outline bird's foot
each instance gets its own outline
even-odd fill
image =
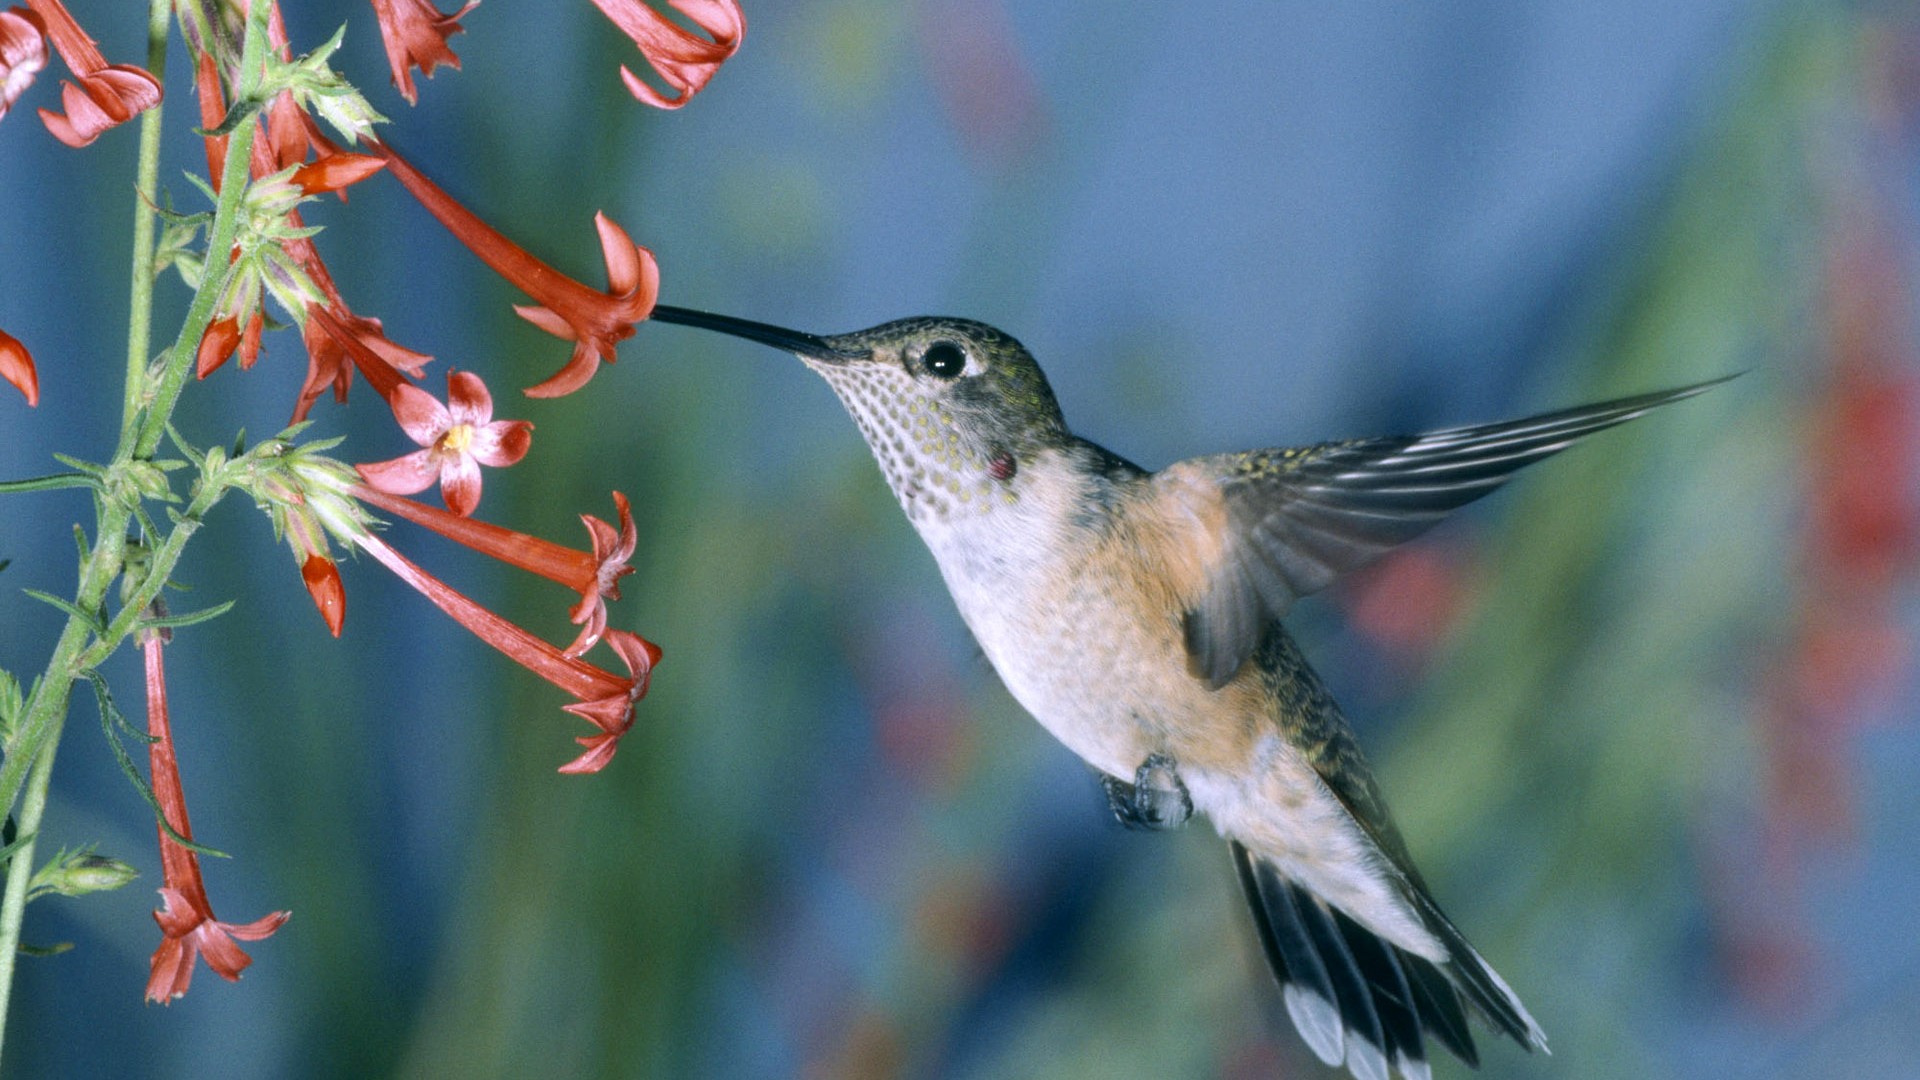
[[[1168,830],[1180,827],[1191,817],[1193,810],[1191,797],[1177,770],[1176,762],[1166,755],[1154,753],[1137,768],[1132,784],[1109,775],[1102,775],[1102,783],[1112,811],[1120,824],[1131,830]]]

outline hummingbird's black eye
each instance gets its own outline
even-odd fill
[[[961,375],[966,366],[966,356],[959,346],[949,341],[939,341],[929,346],[923,355],[922,362],[929,373],[942,379],[954,379]]]

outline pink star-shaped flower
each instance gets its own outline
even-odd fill
[[[530,448],[532,424],[526,421],[494,421],[492,398],[480,378],[468,372],[450,372],[447,405],[408,382],[395,385],[388,399],[400,426],[422,449],[389,461],[358,465],[358,470],[370,487],[390,494],[405,495],[421,492],[438,481],[447,508],[460,516],[469,516],[478,505],[482,489],[481,466],[504,467],[520,461]]]

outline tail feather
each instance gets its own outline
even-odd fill
[[[1432,964],[1416,957],[1402,965],[1413,991],[1415,1008],[1422,1019],[1424,1030],[1470,1067],[1478,1067],[1478,1056],[1458,994],[1440,971]],[[1407,956],[1395,949],[1401,957]]]
[[[1263,893],[1281,889],[1283,903],[1289,897],[1315,948],[1325,960],[1334,985],[1341,1017],[1347,1031],[1345,1061],[1358,1080],[1388,1080],[1388,1045],[1376,1003],[1376,992],[1368,985],[1331,912],[1297,889],[1286,889],[1268,866],[1256,867],[1258,877],[1262,879]]]
[[[1424,920],[1447,947],[1451,958],[1441,965],[1389,943],[1280,874],[1237,842],[1230,842],[1233,856],[1268,963],[1280,985],[1290,1018],[1316,1056],[1331,1066],[1343,1064],[1360,1080],[1387,1080],[1390,1068],[1409,1080],[1429,1080],[1428,1036],[1472,1067],[1479,1058],[1465,1016],[1469,1009],[1526,1048],[1545,1048],[1544,1036],[1512,992],[1425,897],[1419,896]]]
[[[1394,949],[1341,912],[1334,910],[1332,914],[1346,948],[1353,957],[1371,992],[1373,1003],[1385,1036],[1385,1044],[1396,1068],[1409,1080],[1427,1080],[1430,1074],[1426,1059],[1421,1020],[1406,973]]]
[[[1466,941],[1461,933],[1422,890],[1414,889],[1413,894],[1428,929],[1439,937],[1451,957],[1446,974],[1463,993],[1466,1000],[1488,1023],[1528,1049],[1547,1049],[1544,1033],[1507,984]]]
[[[1282,988],[1284,1002],[1294,1025],[1313,1052],[1325,1063],[1338,1066],[1345,1056],[1345,1029],[1337,1004],[1338,998],[1325,965],[1299,921],[1296,908],[1286,891],[1268,891],[1266,877],[1257,871],[1245,848],[1236,841],[1230,843],[1241,882],[1254,914],[1255,927],[1270,966]]]

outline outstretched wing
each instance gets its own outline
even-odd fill
[[[1728,378],[1500,423],[1446,429],[1416,436],[1384,437],[1189,459],[1154,475],[1153,483],[1187,492],[1216,484],[1226,519],[1226,534],[1199,599],[1184,615],[1185,640],[1193,672],[1217,689],[1231,679],[1252,652],[1267,625],[1284,614],[1295,601],[1433,526],[1451,511],[1496,489],[1517,469],[1555,454],[1583,437],[1710,388]]]

